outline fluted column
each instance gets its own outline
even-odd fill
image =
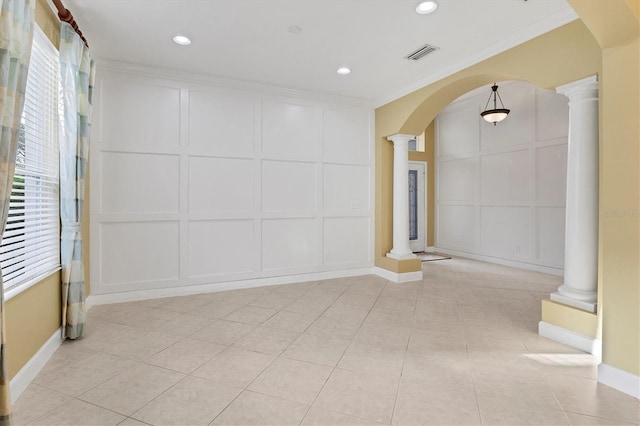
[[[597,302],[598,230],[598,186],[599,157],[598,153],[599,131],[598,82],[595,76],[556,88],[557,92],[569,97],[569,124],[567,178],[564,282],[555,293],[551,294],[551,300],[591,312],[596,312]]]
[[[408,185],[408,142],[416,137],[412,135],[397,134],[386,138],[393,142],[394,150],[393,189],[393,247],[387,257],[400,260],[405,259],[411,259],[416,257],[412,252],[409,245],[409,208]]]

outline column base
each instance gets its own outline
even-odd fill
[[[596,313],[597,309],[597,302],[593,302],[578,300],[564,295],[559,292],[555,292],[550,295],[551,300],[562,304],[577,308],[591,313]]]
[[[403,260],[414,259],[418,257],[414,254],[412,253],[402,254],[398,254],[390,252],[386,254],[386,258],[387,257],[398,260]]]
[[[420,281],[423,279],[423,275],[422,271],[418,271],[402,273],[398,273],[384,269],[385,268],[375,267],[374,269],[376,274],[395,283],[404,283],[409,282]]]

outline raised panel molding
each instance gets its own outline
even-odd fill
[[[99,122],[97,134],[100,142],[110,145],[141,146],[149,145],[160,146],[178,146],[180,142],[180,89],[170,84],[160,84],[156,81],[138,78],[127,78],[121,75],[115,75],[100,81],[100,95],[94,121]],[[116,127],[107,123],[119,123]]]
[[[262,212],[300,213],[315,214],[317,210],[317,172],[315,163],[284,161],[262,161]]]
[[[567,150],[567,138],[557,145],[546,146],[536,148],[535,153],[536,173],[535,171],[536,202],[539,204],[560,207],[564,207],[566,202]]]
[[[473,252],[477,250],[478,243],[477,236],[477,231],[479,228],[477,208],[475,205],[438,205],[436,214],[438,219],[437,246],[452,249],[469,252]]]
[[[471,257],[518,265],[532,269],[561,270],[564,264],[564,227],[568,118],[566,98],[553,92],[543,90],[524,82],[513,81],[498,84],[505,106],[513,110],[507,119],[496,126],[483,122],[479,115],[478,105],[484,106],[489,90],[478,90],[464,96],[444,109],[436,119],[436,144],[438,151],[436,170],[436,248],[445,252],[466,253]],[[474,125],[480,128],[479,132],[473,132]]]
[[[438,158],[445,158],[449,157],[456,158],[478,152],[479,148],[479,134],[480,128],[476,117],[480,112],[476,105],[465,103],[466,108],[459,107],[447,113],[438,116],[436,148],[437,150],[436,154]],[[445,141],[456,141],[456,143],[445,143]]]
[[[99,208],[100,213],[173,213],[179,211],[179,156],[175,155],[113,152],[104,151],[99,154],[99,171],[104,176],[110,176],[108,180],[100,179],[98,183],[100,187]]]
[[[244,212],[249,213],[253,212],[254,206],[254,171],[253,160],[249,159],[223,158],[211,158],[190,156],[189,161],[189,213],[208,213],[233,212],[240,214]]]
[[[189,226],[189,249],[188,253],[189,265],[188,275],[190,278],[203,276],[224,275],[251,272],[255,270],[251,249],[257,241],[254,231],[254,220],[217,220],[215,221],[190,221]]]
[[[343,217],[339,218],[324,218],[324,260],[326,264],[341,264],[360,263],[365,264],[371,261],[369,248],[371,244],[370,237],[370,219],[367,217]],[[348,234],[352,236],[347,239],[343,237]]]
[[[479,197],[479,181],[478,177],[479,169],[479,158],[465,158],[438,162],[437,175],[437,197],[439,201],[447,202],[451,201],[472,202],[476,202]]]
[[[346,213],[353,213],[360,214],[370,211],[370,203],[369,194],[360,190],[370,180],[370,168],[367,166],[325,164],[324,168],[323,201],[325,214],[338,215],[342,215]]]
[[[366,112],[359,109],[342,109],[325,108],[323,118],[323,152],[325,161],[332,162],[358,164],[368,164],[370,158],[369,139],[365,136],[369,134],[370,123],[370,117]]]
[[[514,260],[525,260],[532,257],[532,251],[531,230],[532,220],[529,207],[511,207],[483,206],[480,210],[481,252],[491,256]]]
[[[254,97],[241,91],[223,90],[190,90],[189,95],[189,119],[188,123],[190,147],[205,152],[228,154],[251,154],[254,150]]]
[[[98,252],[100,265],[100,283],[106,287],[123,283],[150,282],[174,279],[179,278],[179,222],[157,222],[147,221],[141,222],[104,223],[100,226],[98,236],[99,248]]]
[[[273,154],[287,158],[308,159],[315,159],[320,148],[318,142],[318,124],[316,114],[316,106],[298,102],[268,99],[262,101],[262,152]]]
[[[316,219],[268,219],[262,221],[262,267],[266,270],[289,270],[318,265],[319,239],[316,229]]]
[[[303,274],[343,274],[373,266],[373,127],[372,107],[352,100],[269,89],[235,83],[226,87],[167,74],[167,78],[111,65],[101,72],[95,85],[100,94],[94,117],[96,133],[91,159],[91,205],[92,295],[104,295],[140,291],[160,291],[197,286],[229,286],[230,282],[281,278]],[[124,109],[122,99],[131,99],[137,110]]]
[[[530,195],[530,173],[529,168],[530,154],[528,149],[505,153],[481,156],[480,163],[481,199],[483,203],[505,203],[510,204],[515,203],[528,202]]]

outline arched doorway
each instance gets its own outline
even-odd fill
[[[415,270],[419,265],[386,259],[385,254],[391,247],[392,212],[391,207],[391,174],[392,148],[386,138],[395,134],[420,134],[443,107],[458,96],[484,84],[505,79],[522,79],[544,88],[552,88],[595,75],[600,75],[601,104],[600,111],[601,161],[599,263],[600,267],[599,290],[602,294],[603,305],[596,320],[562,308],[562,327],[579,333],[592,328],[603,329],[603,363],[599,368],[598,380],[637,397],[640,380],[640,323],[636,302],[640,294],[638,259],[640,252],[638,218],[638,141],[640,136],[638,90],[640,28],[638,3],[633,1],[603,2],[596,0],[569,0],[580,19],[411,93],[376,109],[376,167],[375,252],[376,266],[399,274]],[[627,211],[623,218],[605,214],[614,211]]]

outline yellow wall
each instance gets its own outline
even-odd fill
[[[603,337],[607,343],[603,349],[603,362],[640,376],[640,230],[639,221],[640,213],[639,168],[640,164],[639,93],[640,68],[638,63],[639,42],[637,38],[633,43],[623,46],[605,49],[603,57],[603,76],[601,86],[604,93],[602,109],[603,137],[601,168],[601,211],[625,210],[625,217],[603,216],[600,220],[603,279]]]
[[[600,327],[597,314],[592,313],[568,306],[549,300],[542,300],[542,317],[546,323],[552,324],[577,333],[597,339],[601,339]]]
[[[12,378],[52,335],[61,325],[61,309],[60,272],[56,272],[36,285],[21,293],[7,302],[5,306],[5,316],[7,336],[8,360],[8,375]]]
[[[543,88],[551,88],[600,73],[601,51],[596,41],[582,22],[575,21],[486,60],[378,108],[375,113],[376,193],[375,227],[376,231],[375,246],[376,265],[391,270],[398,262],[384,257],[392,247],[392,215],[393,149],[386,137],[397,133],[417,135],[422,133],[444,107],[458,97],[478,87],[500,80],[525,80]]]
[[[602,72],[600,78],[600,136],[601,140],[600,163],[600,281],[603,351],[603,363],[613,366],[636,375],[640,374],[640,169],[640,24],[639,19],[640,1],[634,0],[603,2],[598,0],[570,0],[571,5],[590,29],[602,48]]]
[[[57,49],[59,47],[60,33],[60,24],[58,19],[55,14],[48,5],[46,0],[37,0],[36,5],[36,23]]]

